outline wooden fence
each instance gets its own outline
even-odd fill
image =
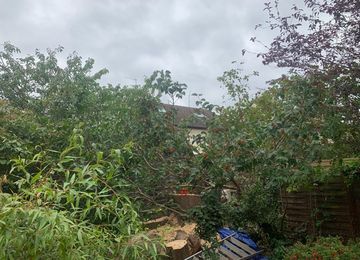
[[[341,236],[347,239],[360,236],[360,182],[353,183],[351,186],[347,186],[343,177],[336,177],[327,182],[316,185],[310,189],[296,192],[290,192],[281,191],[281,197],[282,207],[285,214],[285,219],[288,227],[293,231],[302,230],[311,235],[336,235]]]

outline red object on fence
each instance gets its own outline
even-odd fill
[[[183,195],[188,195],[189,194],[189,190],[187,188],[183,188],[179,190],[178,193],[178,194]]]

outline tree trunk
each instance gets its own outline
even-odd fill
[[[182,260],[190,256],[190,251],[187,240],[174,240],[176,241],[172,241],[166,244],[166,251],[168,256],[173,260]]]

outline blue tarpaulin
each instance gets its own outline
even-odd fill
[[[260,250],[256,244],[249,236],[246,232],[239,231],[233,230],[226,228],[222,228],[218,230],[218,232],[221,237],[221,239],[223,239],[229,236],[233,235],[234,238],[246,244],[250,247],[256,251],[258,251]],[[258,256],[255,256],[251,259],[258,260],[268,260],[268,258],[264,256],[260,255],[256,255]]]

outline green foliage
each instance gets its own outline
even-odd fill
[[[259,239],[266,234],[273,239],[281,237],[281,233],[283,232],[281,224],[281,215],[280,206],[278,202],[278,190],[268,186],[268,185],[257,182],[246,189],[238,200],[232,201],[229,202],[229,206],[232,211],[230,216],[228,216],[228,222],[231,226],[243,229],[253,234],[253,239]]]
[[[360,256],[360,246],[359,242],[348,242],[345,246],[339,238],[335,237],[321,237],[314,241],[310,242],[306,244],[297,243],[292,247],[288,248],[285,255],[285,259],[293,260],[300,259],[356,259]]]
[[[3,201],[9,215],[0,213],[1,232],[6,239],[0,240],[3,253],[14,258],[68,258],[70,253],[76,258],[156,259],[162,246],[142,233],[142,219],[178,210],[173,207],[171,195],[180,184],[192,184],[195,191],[202,192],[202,205],[193,211],[192,216],[197,223],[197,231],[204,238],[211,240],[219,227],[226,225],[248,230],[254,238],[278,249],[274,255],[282,255],[286,244],[281,233],[283,225],[278,199],[280,187],[295,190],[310,184],[315,180],[324,180],[336,172],[344,171],[350,183],[358,176],[358,164],[342,163],[342,158],[359,155],[356,147],[359,129],[336,112],[339,105],[332,89],[327,87],[327,82],[308,76],[292,75],[273,81],[271,88],[251,99],[247,90],[249,77],[258,73],[242,76],[242,70],[231,69],[218,78],[235,104],[226,108],[213,105],[203,99],[199,102],[204,107],[217,113],[206,134],[197,138],[202,154],[194,155],[194,148],[188,143],[188,129],[174,122],[176,110],[166,113],[160,111],[160,95],[168,95],[173,103],[185,95],[186,85],[173,80],[169,71],[155,71],[142,86],[100,86],[99,80],[106,70],[92,73],[94,61],[90,59],[84,60],[75,53],[69,56],[65,66],[59,66],[57,57],[62,51],[62,47],[44,54],[36,50],[34,55],[20,57],[20,50],[9,44],[4,44],[4,50],[0,52],[0,142],[0,190],[13,195]],[[313,165],[325,158],[334,160],[333,169],[325,171]],[[224,202],[221,191],[230,186],[237,191],[231,200]],[[90,244],[95,244],[98,250],[94,251]],[[29,229],[24,228],[24,223],[30,223]],[[25,237],[33,237],[33,241],[26,241]],[[15,222],[15,215],[19,215],[19,222]],[[22,245],[26,250],[17,252]]]
[[[96,105],[92,91],[96,90],[100,85],[96,82],[103,75],[107,73],[106,68],[96,73],[90,74],[94,64],[94,59],[88,59],[83,63],[81,57],[74,53],[67,58],[66,67],[63,68],[58,65],[58,61],[56,55],[63,51],[62,46],[54,50],[49,50],[44,54],[37,50],[34,55],[30,55],[23,58],[18,57],[20,50],[9,43],[4,43],[4,51],[0,52],[0,57],[2,61],[0,67],[0,97],[9,100],[16,107],[23,109],[32,109],[37,112],[57,119],[72,118],[74,114],[81,117],[91,106],[94,110]]]
[[[234,68],[227,71],[225,71],[221,77],[218,77],[218,81],[222,83],[224,88],[226,88],[227,91],[231,98],[235,101],[237,105],[246,105],[249,101],[249,95],[247,89],[248,88],[247,83],[251,75],[248,75],[242,76],[242,70],[237,68]],[[254,72],[253,75],[258,75],[257,72]]]
[[[0,258],[5,259],[110,259],[118,258],[125,259],[157,259],[158,251],[161,246],[154,241],[150,241],[148,237],[140,233],[136,236],[143,238],[140,240],[134,241],[125,241],[119,234],[115,235],[102,227],[98,225],[93,225],[86,222],[79,222],[70,217],[66,211],[60,211],[38,206],[28,201],[24,201],[21,197],[12,196],[5,194],[0,194]]]
[[[154,94],[156,91],[159,98],[162,94],[168,95],[170,98],[171,104],[174,105],[176,100],[177,99],[181,99],[185,94],[185,90],[187,89],[187,85],[183,83],[180,83],[176,81],[173,81],[171,76],[171,72],[167,70],[166,71],[160,70],[162,71],[155,71],[150,77],[145,80],[145,87],[151,90]]]
[[[209,189],[204,192],[204,198],[216,191],[231,186],[237,190],[231,201],[220,204],[220,199],[209,202],[205,199],[199,213],[195,216],[199,225],[198,229],[201,234],[214,234],[214,230],[224,224],[249,231],[254,239],[259,239],[262,244],[273,247],[284,239],[283,230],[283,218],[278,199],[280,188],[295,190],[311,184],[317,180],[327,178],[333,175],[335,170],[326,172],[321,169],[314,167],[314,163],[325,159],[342,158],[357,154],[342,140],[346,134],[356,130],[351,128],[331,107],[334,101],[331,91],[325,88],[315,88],[311,86],[320,82],[309,77],[294,75],[274,81],[270,89],[250,100],[247,93],[247,81],[250,76],[241,76],[241,70],[234,69],[224,73],[219,79],[235,102],[234,106],[217,110],[219,114],[212,123],[209,129],[209,133],[202,148],[204,152],[200,157],[199,164],[201,175],[194,178],[194,184],[203,181],[209,183]],[[214,214],[213,206],[223,212]],[[351,176],[356,175],[356,171],[353,167]],[[345,168],[337,169],[337,175]]]
[[[63,211],[65,210],[71,213],[72,218],[104,226],[115,231],[129,236],[138,232],[140,225],[138,214],[128,197],[124,193],[126,184],[121,175],[126,158],[126,155],[120,150],[113,150],[108,159],[103,158],[103,153],[98,152],[96,162],[87,162],[81,155],[83,147],[83,137],[75,130],[73,135],[70,140],[70,146],[60,153],[55,151],[43,151],[34,155],[30,160],[20,158],[13,160],[13,167],[9,174],[19,179],[15,182],[18,186],[21,194],[30,201],[34,201],[39,206],[46,206]]]
[[[112,244],[105,241],[110,237],[96,229],[92,229],[84,223],[80,224],[75,223],[67,217],[65,212],[57,211],[46,208],[39,207],[15,197],[3,194],[0,194],[0,237],[0,258],[5,259],[29,259],[33,258],[42,259],[73,259],[96,258],[104,258],[112,253],[107,247]]]
[[[65,68],[58,65],[57,55],[62,52],[62,48],[42,54],[38,50],[34,54],[21,59],[18,48],[6,43],[2,54],[4,62],[0,69],[1,82],[0,97],[7,99],[0,104],[0,131],[7,140],[14,140],[21,143],[21,149],[38,152],[44,150],[64,150],[67,146],[67,140],[73,129],[81,125],[84,140],[82,157],[95,161],[95,154],[102,151],[105,158],[111,154],[111,150],[131,144],[132,148],[131,159],[126,161],[123,167],[127,173],[124,178],[135,184],[126,191],[137,200],[143,200],[145,196],[139,196],[139,188],[143,189],[144,193],[155,197],[155,201],[169,201],[167,196],[177,184],[177,180],[187,175],[193,149],[187,140],[187,130],[175,129],[172,119],[173,115],[164,114],[159,111],[159,99],[152,96],[151,91],[155,89],[161,94],[168,94],[179,99],[184,93],[186,86],[172,80],[170,72],[154,72],[154,82],[147,80],[144,87],[138,86],[130,87],[110,86],[100,87],[98,80],[107,71],[103,70],[96,73],[91,72],[94,61],[90,59],[84,61],[75,53],[68,57]],[[1,166],[3,170],[2,174],[9,176],[9,160],[20,156],[24,158],[23,153],[1,153],[2,162],[6,162],[6,166]],[[24,94],[19,97],[12,88],[8,88],[11,84],[19,86]],[[162,190],[164,185],[171,188],[159,194],[158,190]],[[20,77],[17,81],[15,75]]]
[[[21,57],[20,50],[6,42],[0,54],[2,61],[0,65],[0,191],[12,194],[35,209],[65,216],[57,224],[61,230],[62,221],[70,220],[74,232],[78,229],[89,228],[89,235],[102,244],[97,252],[90,252],[81,251],[74,240],[63,246],[70,254],[72,249],[66,247],[74,241],[74,250],[79,249],[78,258],[95,258],[156,259],[161,249],[161,243],[144,235],[142,231],[142,220],[171,208],[169,197],[181,180],[185,181],[190,172],[194,150],[187,140],[187,130],[174,127],[171,115],[161,113],[159,99],[151,94],[154,89],[175,99],[183,95],[187,85],[171,80],[170,72],[158,72],[161,80],[156,83],[148,81],[144,86],[123,87],[110,85],[101,87],[98,81],[107,70],[92,73],[94,62],[91,58],[84,61],[78,54],[74,53],[67,58],[65,66],[59,66],[58,57],[64,49],[48,50],[46,54],[36,51],[34,55]],[[53,244],[35,252],[24,252],[38,258],[66,258],[66,252],[62,253],[50,248],[61,242],[62,238],[56,234],[51,238],[45,236],[42,243],[46,243],[47,239],[53,239]],[[37,232],[36,228],[26,231],[13,227],[19,236],[24,232]],[[53,256],[44,255],[45,250],[55,251]],[[19,247],[25,240],[14,241]],[[3,244],[4,251],[13,245]],[[72,235],[65,232],[64,237]]]
[[[218,229],[224,225],[225,221],[225,212],[224,207],[220,202],[221,191],[214,189],[207,193],[202,196],[202,206],[195,208],[192,212],[192,216],[197,224],[196,231],[201,238],[209,240],[215,236]]]
[[[24,219],[18,218],[21,223],[30,221],[35,224],[33,229],[29,227],[23,230],[25,226],[15,222],[11,228],[14,233],[4,230],[8,236],[23,237],[23,238],[35,236],[33,243],[40,243],[33,248],[33,244],[29,244],[29,250],[25,247],[24,255],[45,258],[66,258],[73,257],[71,249],[78,250],[73,259],[97,256],[104,258],[111,258],[115,255],[121,255],[129,259],[138,259],[146,256],[155,258],[158,253],[158,246],[140,233],[142,226],[138,213],[134,204],[125,194],[127,184],[123,178],[124,166],[131,153],[131,145],[111,152],[108,158],[104,158],[101,152],[97,153],[95,162],[89,162],[82,156],[84,139],[80,134],[79,130],[75,130],[70,140],[70,145],[62,152],[45,150],[33,155],[31,159],[25,159],[21,158],[13,160],[10,175],[15,179],[14,183],[18,185],[18,193],[21,198],[26,199],[26,203],[35,210],[24,211]],[[89,241],[86,250],[89,250],[99,242],[103,243],[99,249],[93,251],[89,254],[78,249],[79,245],[83,246],[83,235],[84,231],[89,232]],[[25,241],[19,240],[8,241],[2,245],[7,255],[12,256],[12,247],[26,245]],[[11,214],[19,215],[18,211],[22,211],[21,204],[17,202],[15,211]],[[142,239],[128,244],[133,235],[140,236]],[[0,220],[6,227],[11,219],[2,217]],[[49,250],[54,253],[54,256],[45,254]],[[92,239],[100,239],[97,243],[92,243]],[[51,230],[47,230],[44,226],[51,228]],[[54,246],[57,251],[51,250]],[[51,239],[52,243],[46,241]],[[41,239],[36,237],[41,235]]]

